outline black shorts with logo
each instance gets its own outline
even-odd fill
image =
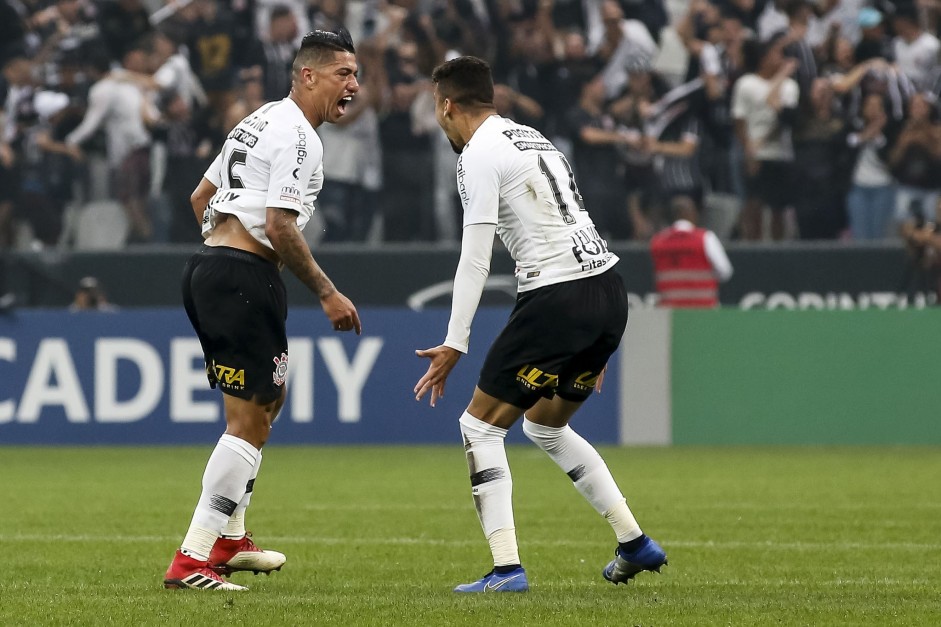
[[[288,356],[286,332],[287,304],[285,287],[275,264],[255,254],[233,248],[204,246],[186,262],[182,283],[184,307],[200,341],[206,361],[207,374],[211,387],[218,387],[226,394],[264,404],[270,403],[281,396],[287,372]]]
[[[478,386],[482,391],[503,401],[525,409],[532,407],[540,398],[552,398],[556,393],[563,399],[578,402],[585,400],[592,392],[598,376],[620,343],[628,318],[627,296],[622,280],[616,270],[610,269],[600,275],[551,285],[520,294],[506,326],[491,346],[481,371]]]

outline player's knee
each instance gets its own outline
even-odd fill
[[[568,428],[570,427],[553,427],[541,425],[532,421],[524,415],[523,426],[523,431],[526,436],[539,447],[547,450],[556,447]]]
[[[459,421],[460,427],[464,440],[469,443],[494,442],[502,442],[505,438],[507,430],[486,422],[466,412],[461,417]]]

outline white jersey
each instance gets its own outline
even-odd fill
[[[315,201],[323,185],[323,146],[318,136],[295,102],[288,97],[280,101],[267,103],[241,121],[229,134],[220,153],[203,176],[219,188],[210,200],[203,217],[202,232],[204,238],[210,234],[215,226],[218,213],[234,215],[256,240],[269,248],[273,248],[265,233],[267,207],[282,208],[298,212],[297,227],[302,230],[311,218]]]
[[[619,258],[607,250],[607,244],[599,234],[585,207],[575,183],[573,171],[564,155],[537,130],[495,115],[488,118],[476,131],[461,153],[457,167],[458,190],[464,207],[464,226],[476,224],[496,224],[498,234],[515,261],[520,292],[599,274],[614,266]]]

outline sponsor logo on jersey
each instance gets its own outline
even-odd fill
[[[228,137],[242,143],[251,148],[255,147],[259,138],[245,129],[239,127],[235,127]]]
[[[466,205],[469,201],[466,186],[464,182],[465,172],[463,165],[463,155],[461,155],[458,160],[457,167],[457,177],[458,191],[462,201]]]
[[[557,374],[551,374],[546,372],[539,368],[526,364],[518,372],[516,378],[518,382],[528,389],[535,391],[547,387],[553,388],[557,387],[559,378]]]
[[[273,381],[275,386],[282,386],[285,381],[288,369],[288,354],[283,351],[280,357],[274,357],[273,361],[275,365],[275,369],[273,373]]]
[[[308,153],[307,150],[307,135],[302,125],[296,125],[292,128],[297,132],[297,140],[295,145],[296,153],[296,162],[298,165],[302,165]]]
[[[582,270],[587,270],[598,267],[607,263],[611,256],[607,248],[607,243],[599,233],[594,225],[592,225],[576,231],[570,235],[573,244],[572,248],[572,252],[576,259],[582,266]],[[597,259],[586,261],[585,256],[592,257],[604,256],[602,260]],[[592,265],[595,261],[601,261],[600,264]]]
[[[221,384],[236,389],[244,389],[245,385],[245,376],[244,369],[238,369],[220,364],[214,362],[214,372],[216,380]]]
[[[281,188],[280,198],[281,200],[296,203],[300,203],[300,191],[296,188],[292,186],[285,186]]]
[[[541,151],[556,151],[557,149],[551,143],[523,141],[518,141],[513,144],[520,151],[534,150]]]

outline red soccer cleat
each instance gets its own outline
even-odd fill
[[[209,567],[208,563],[188,557],[178,550],[166,573],[163,586],[168,589],[188,589],[238,591],[247,591],[249,588],[223,580],[221,576]]]
[[[250,532],[241,538],[237,539],[218,538],[209,556],[209,567],[217,573],[227,575],[239,571],[250,571],[256,574],[261,573],[269,574],[273,571],[280,571],[286,560],[285,555],[276,551],[264,550],[256,546],[251,537]]]

